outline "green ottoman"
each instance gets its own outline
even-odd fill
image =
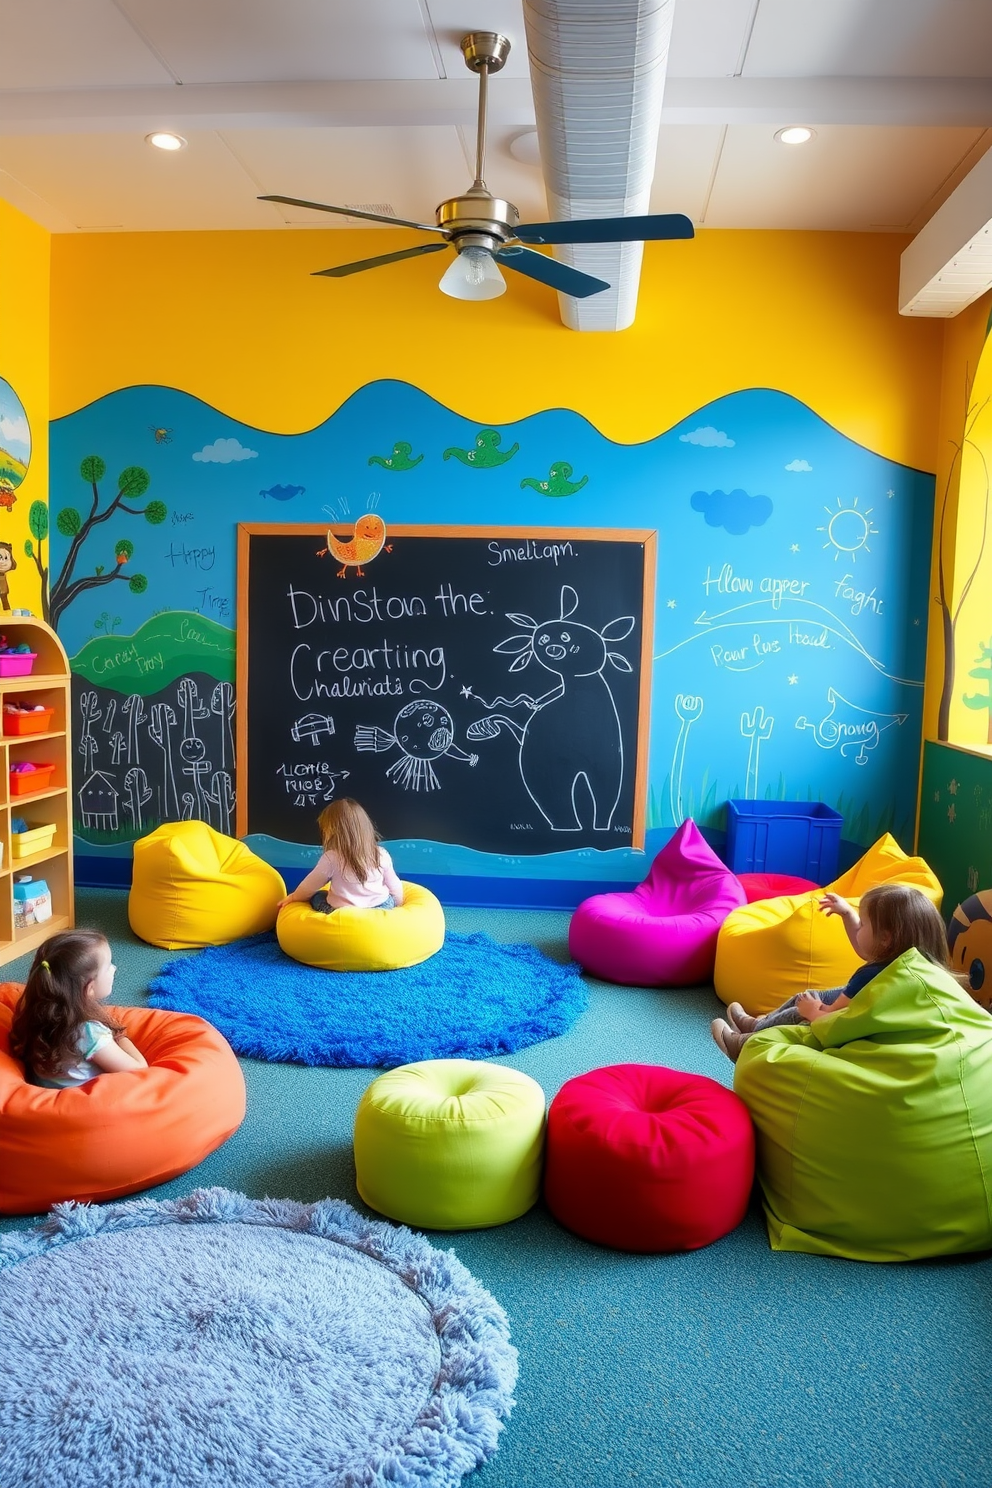
[[[541,1087],[532,1078],[511,1068],[468,1060],[452,1059],[420,1062],[398,1067],[377,1078],[362,1096],[355,1118],[354,1145],[358,1192],[370,1207],[394,1220],[420,1228],[448,1230],[483,1228],[512,1221],[530,1209],[539,1197],[546,1103]]]
[[[848,1007],[807,1025],[772,1027],[747,1039],[736,1066],[734,1089],[750,1110],[757,1134],[758,1169],[772,1248],[869,1261],[904,1261],[992,1248],[992,1019],[946,971],[910,949],[869,982]]]

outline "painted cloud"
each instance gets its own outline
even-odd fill
[[[679,436],[680,441],[704,447],[731,447],[735,446],[735,441],[729,438],[725,432],[719,430],[712,426],[702,426],[694,430]]]
[[[237,438],[217,438],[212,445],[207,445],[200,451],[193,454],[192,458],[196,461],[219,463],[223,464],[257,458],[258,453],[241,445]]]
[[[811,472],[813,468],[806,460],[797,458],[784,466],[785,470],[792,472]]]
[[[764,525],[773,510],[773,503],[768,496],[760,494],[752,496],[740,488],[727,493],[720,490],[712,492],[696,491],[691,498],[691,505],[694,510],[703,513],[707,526],[722,527],[731,535],[744,535],[751,527]]]

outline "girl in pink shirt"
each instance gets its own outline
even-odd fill
[[[329,914],[342,907],[375,908],[393,908],[403,904],[403,888],[395,873],[389,853],[379,845],[375,828],[367,813],[355,799],[343,798],[328,805],[318,817],[323,853],[316,865],[295,890],[279,903],[278,908],[293,902],[309,902],[314,911]]]

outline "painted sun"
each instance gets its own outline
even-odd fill
[[[828,521],[816,529],[825,534],[824,550],[833,547],[835,563],[842,555],[854,562],[861,551],[870,552],[869,538],[879,532],[871,521],[872,507],[861,511],[858,506],[858,498],[854,497],[847,505],[841,497],[837,499],[836,508],[824,507]]]

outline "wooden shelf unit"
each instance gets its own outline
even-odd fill
[[[55,632],[43,620],[0,614],[0,631],[11,645],[26,643],[37,654],[32,673],[23,677],[0,677],[0,727],[3,720],[2,705],[25,696],[54,708],[51,729],[36,735],[0,735],[0,842],[3,856],[0,865],[0,965],[36,948],[51,935],[74,925],[73,858],[71,794],[71,679],[68,658]],[[41,924],[14,929],[13,883],[21,872],[46,881],[52,896],[52,918]],[[13,817],[23,817],[31,827],[54,824],[56,830],[51,846],[21,859],[13,857],[11,823]],[[10,793],[10,765],[20,760],[55,765],[44,789],[23,795]]]

